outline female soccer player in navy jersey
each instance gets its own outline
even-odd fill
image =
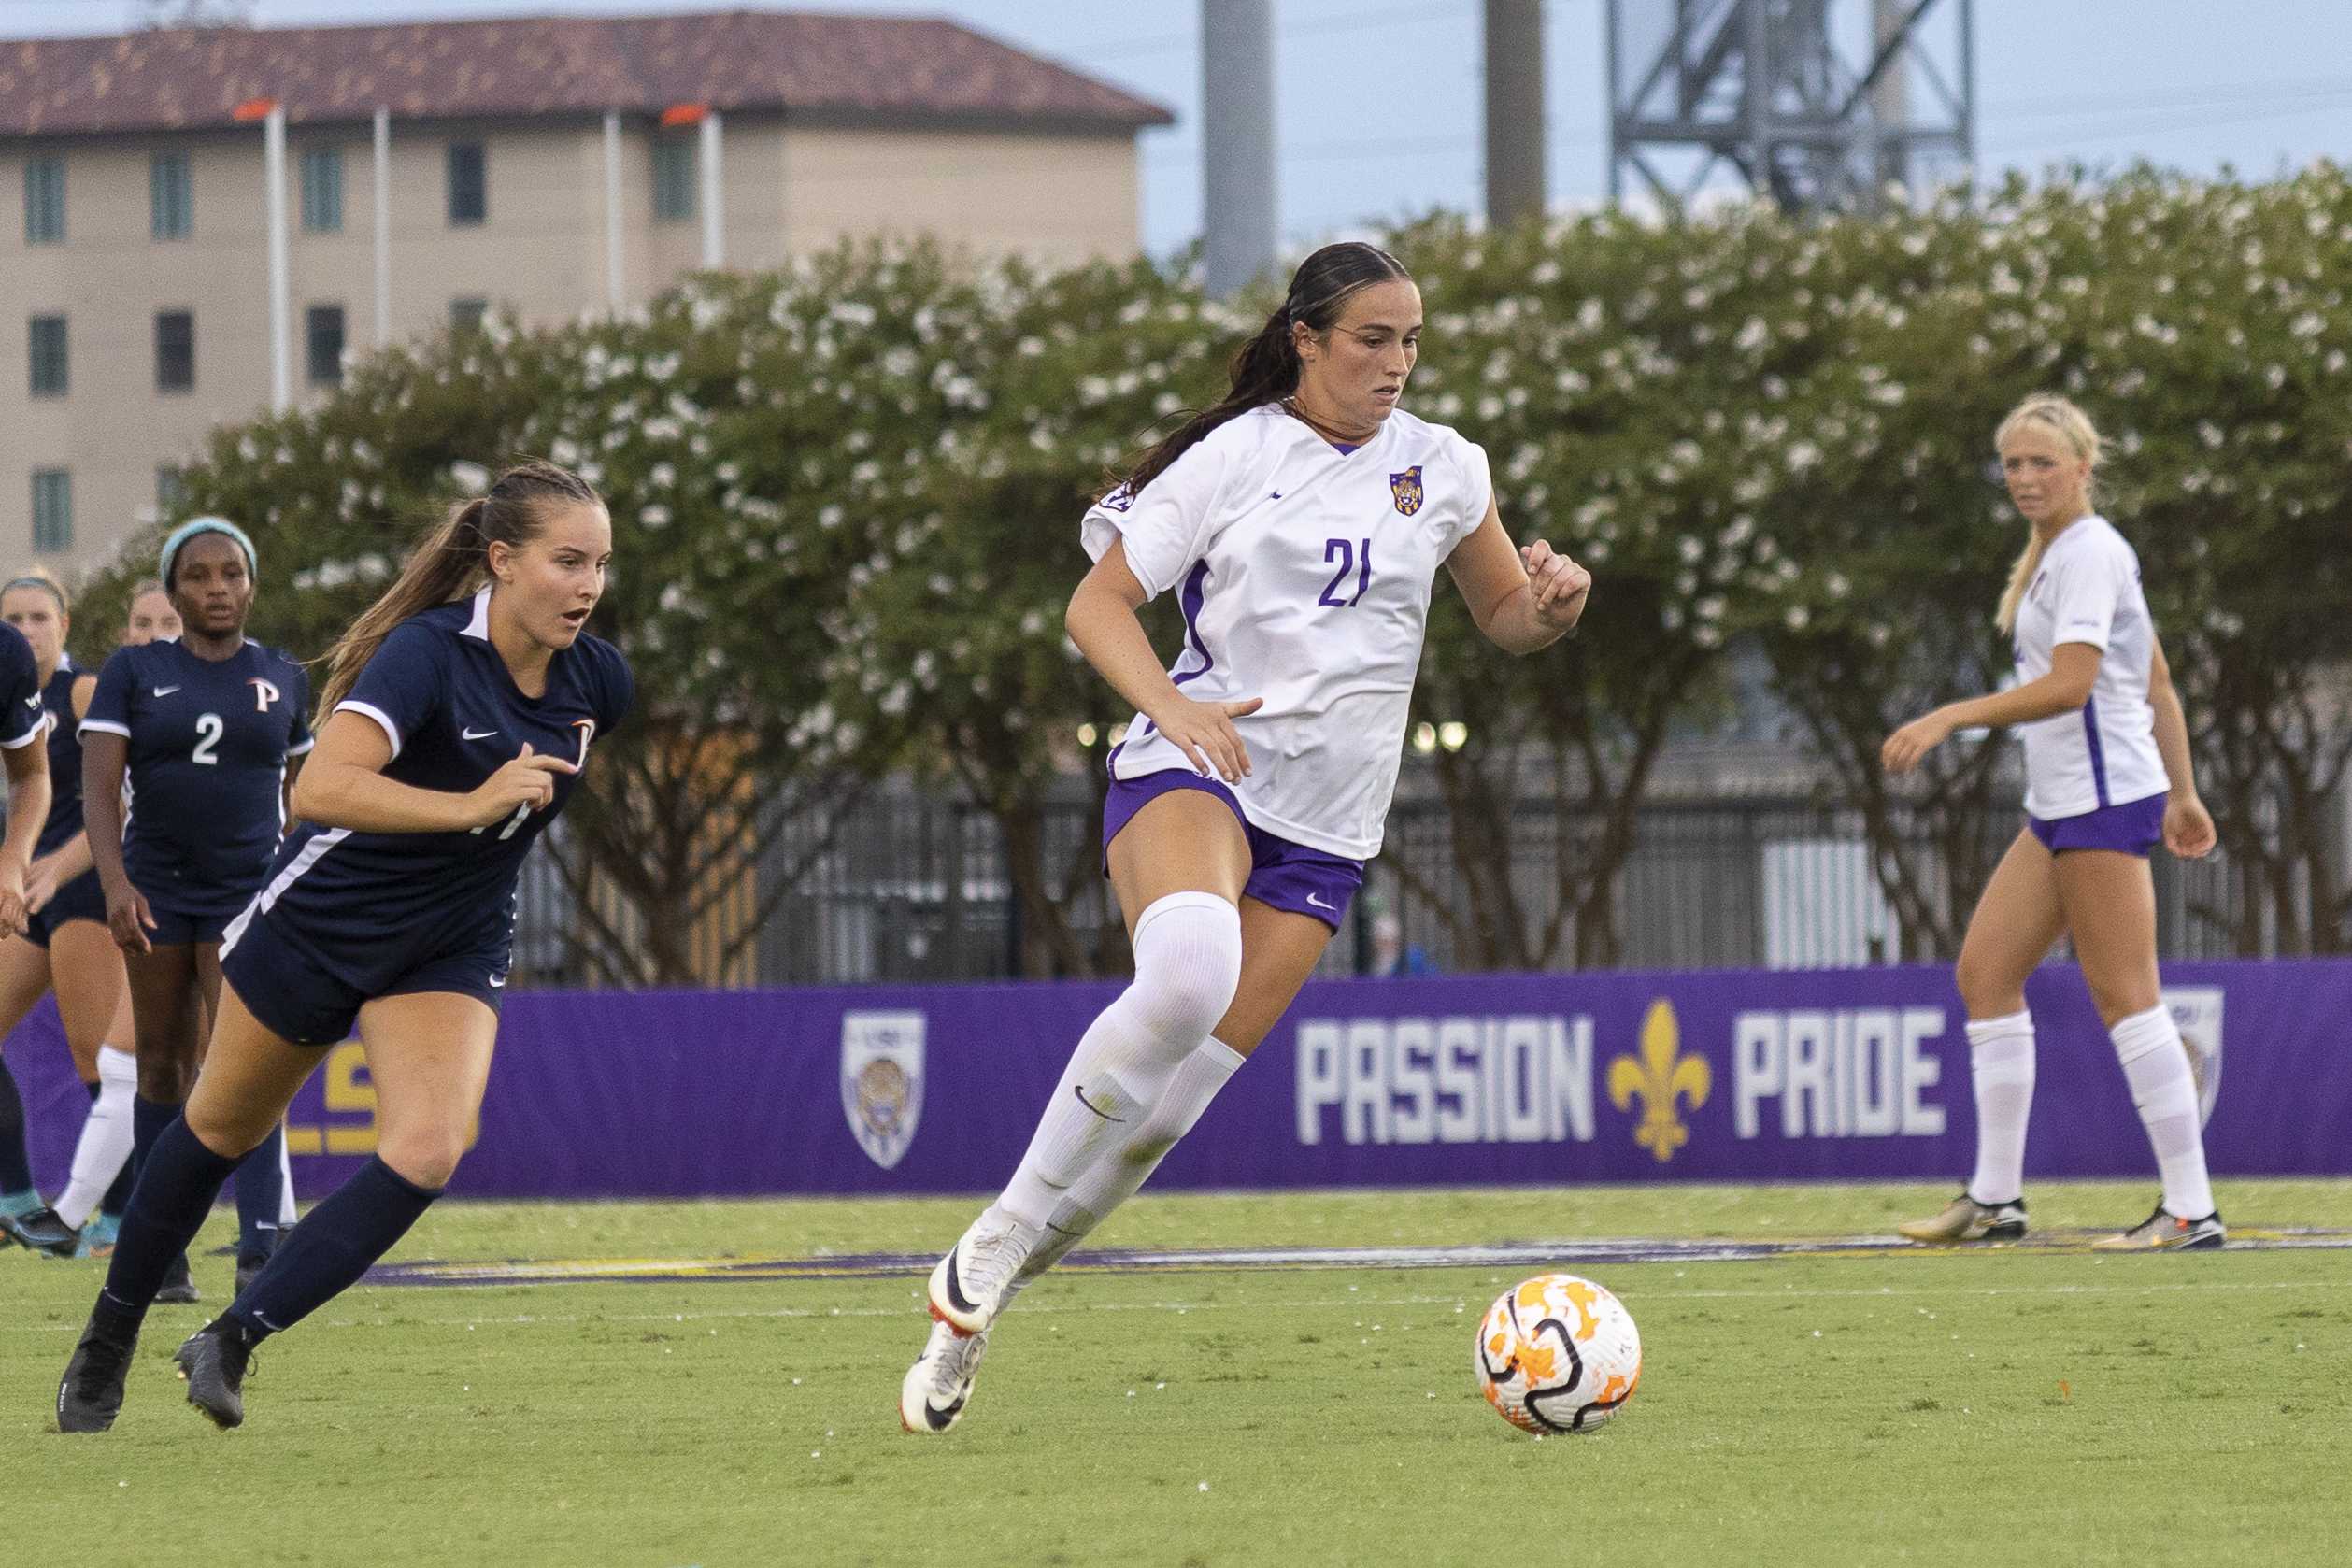
[[[2093,1245],[2115,1248],[2204,1249],[2226,1244],[2202,1150],[2197,1067],[2160,991],[2153,884],[2146,856],[2159,841],[2181,857],[2202,857],[2216,846],[2215,827],[2196,791],[2186,720],[2142,591],[2138,557],[2118,531],[2094,510],[2092,486],[2102,443],[2089,419],[2069,400],[2043,394],[2025,401],[2000,426],[1995,442],[2011,497],[2031,530],[2000,606],[1996,622],[2015,638],[2019,683],[2012,690],[1949,705],[1903,726],[1883,743],[1886,770],[1900,775],[1960,727],[2017,725],[2024,742],[2028,819],[1987,885],[1966,932],[1955,976],[1967,1012],[1978,1129],[1978,1159],[1966,1187],[1940,1214],[1898,1227],[1907,1239],[1945,1244],[2020,1239],[2028,1228],[2021,1173],[2034,1076],[2035,1038],[2023,985],[2060,934],[2069,934],[2094,1003],[2117,1052],[2160,1167],[2163,1196],[2147,1220]]]
[[[71,1255],[81,1243],[80,1226],[114,1185],[124,1185],[129,1141],[129,1086],[135,1070],[133,1055],[107,1043],[125,995],[123,962],[107,927],[105,903],[82,829],[82,758],[77,727],[93,694],[97,677],[75,664],[64,647],[71,625],[66,592],[52,576],[35,569],[0,587],[0,619],[21,633],[35,652],[49,724],[47,757],[52,800],[27,880],[25,927],[21,934],[0,937],[0,1036],[14,1031],[45,992],[54,988],[60,1018],[78,1074],[93,1093],[92,1119],[100,1119],[99,1095],[107,1087],[117,1091],[105,1112],[121,1124],[121,1139],[89,1152],[78,1147],[72,1176],[55,1206],[0,1220],[19,1241],[54,1256]],[[6,1126],[0,1126],[0,1164],[13,1165],[22,1142],[7,1147]]]
[[[619,722],[632,701],[633,678],[619,650],[582,631],[602,592],[611,551],[611,522],[596,492],[567,471],[535,461],[503,474],[485,496],[456,510],[331,652],[320,746],[298,783],[299,829],[285,844],[263,890],[226,934],[221,1013],[185,1114],[159,1138],[135,1190],[106,1282],[57,1394],[61,1431],[103,1431],[113,1422],[144,1311],[235,1162],[278,1123],[299,1085],[356,1022],[378,1098],[378,1153],[294,1228],[259,1276],[177,1353],[192,1402],[222,1427],[242,1421],[241,1384],[255,1343],[292,1324],[351,1284],[414,1223],[448,1182],[468,1141],[483,1096],[512,949],[516,882],[525,851],[567,801],[594,738]]]
[[[1140,711],[1113,756],[1105,826],[1106,871],[1128,924],[1135,980],[1086,1031],[1010,1183],[934,1270],[929,1294],[936,1327],[902,1385],[900,1415],[910,1431],[943,1432],[962,1416],[991,1324],[1008,1298],[1133,1192],[1288,1007],[1338,926],[1383,836],[1434,576],[1444,566],[1488,638],[1517,654],[1543,649],[1575,626],[1590,577],[1543,542],[1517,549],[1503,526],[1481,449],[1399,409],[1423,326],[1418,291],[1395,257],[1364,243],[1319,249],[1297,269],[1284,304],[1233,361],[1229,395],[1171,434],[1085,516],[1081,536],[1095,563],[1070,601],[1066,628],[1095,669]],[[1176,671],[1163,670],[1134,611],[1154,594],[1177,591],[1187,632]]]
[[[45,736],[47,720],[39,665],[33,647],[16,628],[0,625],[0,758],[4,758],[7,785],[6,837],[0,839],[0,932],[21,931],[25,923],[28,874],[49,814],[51,794],[45,752],[35,744]],[[0,1232],[12,1240],[40,1247],[54,1238],[53,1217],[46,1214],[25,1159],[21,1101],[12,1076],[0,1062]]]
[[[313,744],[307,719],[308,679],[299,663],[243,634],[254,594],[255,556],[249,538],[227,520],[199,517],[172,531],[159,555],[159,577],[183,621],[181,636],[118,649],[105,663],[83,721],[85,835],[104,891],[108,926],[124,953],[135,1024],[139,1089],[135,1104],[135,1161],[140,1161],[186,1098],[219,998],[219,947],[228,923],[259,889],[285,831],[288,785]],[[249,1277],[278,1238],[283,1201],[282,1135],[274,1135],[238,1175],[238,1269]],[[166,1299],[194,1301],[194,1286],[178,1264]],[[122,785],[126,773],[132,789],[129,820],[123,821]]]

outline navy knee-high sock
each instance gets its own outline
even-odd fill
[[[269,1263],[223,1315],[235,1319],[253,1338],[286,1329],[356,1282],[371,1264],[397,1242],[442,1192],[411,1184],[378,1158],[371,1158],[362,1170],[311,1211],[282,1239]]]
[[[133,1106],[134,1139],[131,1167],[135,1183],[149,1152],[164,1130],[179,1118],[182,1106],[176,1103],[155,1102],[135,1092]]]
[[[34,1190],[26,1142],[24,1111],[18,1086],[5,1061],[0,1061],[0,1193],[18,1194]]]
[[[207,1148],[180,1119],[175,1118],[152,1142],[134,1191],[93,1319],[120,1335],[134,1334],[174,1263],[200,1230],[235,1161]]]
[[[266,1258],[278,1239],[284,1187],[281,1156],[283,1131],[282,1123],[243,1159],[235,1175],[235,1194],[239,1221],[239,1261]]]

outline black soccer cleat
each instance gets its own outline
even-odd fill
[[[78,1231],[66,1225],[50,1206],[41,1205],[22,1212],[0,1211],[0,1228],[9,1239],[28,1248],[50,1257],[72,1258],[79,1241]]]
[[[127,1372],[136,1343],[135,1335],[127,1341],[103,1333],[94,1322],[84,1329],[59,1387],[55,1407],[59,1432],[70,1433],[105,1433],[113,1425],[122,1404]]]
[[[196,1333],[181,1345],[173,1358],[188,1386],[187,1401],[223,1430],[239,1426],[243,1421],[242,1385],[250,1368],[254,1342],[236,1320],[224,1315]]]
[[[188,1260],[184,1251],[175,1262],[153,1299],[156,1304],[192,1304],[201,1302],[201,1294],[193,1281]]]

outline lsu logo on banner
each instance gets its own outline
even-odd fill
[[[894,1167],[912,1145],[922,1108],[926,1018],[920,1011],[850,1011],[843,1016],[840,1080],[843,1108],[851,1132],[867,1155],[883,1170]]]
[[[2221,1075],[2224,991],[2219,987],[2163,987],[2160,994],[2182,1037],[2190,1062],[2202,1122],[2209,1123],[2217,1102]]]
[[[1401,473],[1392,473],[1390,477],[1391,490],[1397,511],[1404,516],[1413,516],[1421,508],[1424,497],[1421,466],[1416,465]]]

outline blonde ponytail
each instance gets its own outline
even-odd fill
[[[1996,431],[1996,449],[2014,432],[2027,425],[2039,425],[2052,432],[2088,468],[2085,487],[2085,503],[2094,505],[2097,474],[2103,452],[2103,441],[2088,417],[2070,400],[2055,394],[2038,393],[2026,398],[2005,417]],[[2027,544],[2016,561],[1998,607],[1995,623],[2004,635],[2014,634],[2017,610],[2040,566],[2046,544],[2038,530],[2030,530]]]

